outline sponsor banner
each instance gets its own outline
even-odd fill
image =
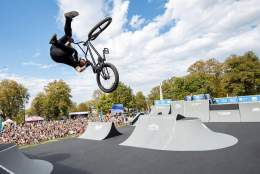
[[[205,100],[206,98],[205,94],[200,94],[198,95],[194,95],[192,96],[192,100]]]
[[[111,110],[111,114],[114,115],[119,113],[123,113],[124,111],[124,109],[123,104],[113,104]]]
[[[171,105],[171,99],[165,99],[163,100],[155,100],[154,103],[155,101],[155,106],[160,106],[167,105]]]
[[[238,97],[228,97],[226,98],[215,98],[216,103],[219,104],[225,104],[238,103]]]
[[[256,95],[252,96],[239,96],[238,99],[240,103],[249,102],[259,102],[260,100],[260,95]]]

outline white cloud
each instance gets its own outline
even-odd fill
[[[140,15],[134,15],[131,20],[130,22],[130,26],[135,29],[140,28],[143,23],[144,25],[145,20],[143,17],[142,19]]]
[[[31,66],[36,67],[42,69],[47,69],[57,66],[57,64],[43,64],[37,63],[30,61],[28,62],[23,62],[22,65],[25,66]]]
[[[189,65],[199,59],[205,59],[214,57],[220,60],[232,54],[240,54],[246,51],[251,50],[260,55],[260,11],[259,0],[222,0],[218,1],[212,0],[169,0],[164,6],[164,13],[155,17],[151,21],[143,23],[134,31],[129,31],[126,27],[130,25],[134,17],[127,19],[129,6],[131,6],[132,1],[124,0],[111,0],[107,1],[103,0],[58,0],[60,29],[62,29],[64,20],[63,13],[72,10],[80,11],[80,15],[73,20],[72,26],[74,35],[82,40],[87,39],[88,32],[95,24],[106,16],[112,16],[113,21],[109,27],[99,37],[93,44],[100,50],[104,47],[110,48],[110,54],[107,61],[115,64],[119,71],[121,81],[132,87],[135,91],[141,90],[147,93],[156,85],[160,84],[161,81],[170,77],[175,76],[184,75]],[[80,102],[91,98],[94,89],[98,89],[93,72],[90,69],[85,72],[80,74],[75,73],[71,74],[61,73],[61,78],[71,86],[74,100]],[[38,79],[31,77],[19,77],[13,76],[27,85],[32,94],[43,89],[37,84],[45,84],[51,80],[47,79]],[[136,17],[138,22],[146,16]],[[3,77],[4,72],[0,72],[0,79]],[[67,71],[74,71],[68,68]],[[135,15],[140,16],[143,14],[136,14]]]
[[[95,82],[95,77],[91,71],[87,70],[83,73],[79,73],[75,72],[73,76],[73,78],[63,78],[62,80],[66,82],[70,87],[72,90],[71,92],[72,96],[72,100],[79,103],[79,102],[83,102],[90,99],[92,97],[93,89],[97,89],[97,86]],[[38,78],[29,76],[25,76],[4,72],[0,71],[0,81],[4,79],[7,79],[14,80],[23,85],[27,88],[30,95],[30,98],[28,103],[25,108],[29,108],[33,99],[38,93],[43,91],[44,87],[49,83],[59,79],[42,78]]]
[[[88,9],[88,14],[84,14],[79,16],[73,28],[75,35],[79,38],[86,36],[90,28],[98,21],[109,13],[113,18],[113,22],[108,28],[94,43],[98,48],[106,47],[110,48],[111,58],[107,59],[118,67],[120,75],[120,80],[129,85],[136,90],[142,90],[148,92],[154,85],[158,85],[161,81],[175,75],[184,75],[189,65],[199,59],[205,59],[213,57],[222,59],[231,54],[240,54],[251,49],[260,55],[260,8],[258,0],[237,1],[235,0],[217,1],[211,0],[192,0],[188,1],[178,0],[169,0],[164,6],[165,10],[163,14],[157,16],[148,23],[144,24],[140,14],[133,15],[130,20],[127,19],[128,7],[131,6],[132,1],[117,0],[113,0],[113,9],[102,8],[108,6],[106,1],[87,1],[59,0],[62,14],[64,11],[64,5],[73,4],[74,10],[82,11],[84,9]],[[135,31],[127,31],[126,24],[132,25],[135,23],[142,26]],[[89,14],[98,14],[94,17]],[[163,34],[160,30],[164,30]]]

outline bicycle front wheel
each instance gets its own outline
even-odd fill
[[[119,82],[119,76],[118,72],[116,68],[113,64],[109,63],[104,63],[103,67],[102,67],[101,71],[98,71],[97,74],[96,79],[97,77],[97,83],[99,87],[103,92],[110,93],[114,91],[117,87]]]

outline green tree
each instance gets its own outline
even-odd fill
[[[77,103],[73,102],[72,103],[69,109],[69,112],[78,112]]]
[[[228,58],[224,63],[224,71],[225,73],[222,81],[223,85],[223,87],[228,95],[249,95],[256,94],[260,92],[260,63],[259,59],[256,55],[256,54],[250,51],[241,56],[233,55]]]
[[[0,110],[2,110],[4,118],[8,117],[12,119],[16,119],[22,112],[24,115],[24,106],[27,101],[28,103],[29,95],[27,89],[21,84],[20,84],[13,80],[2,80],[0,83]]]
[[[155,86],[157,87],[152,88],[152,90],[151,90],[149,95],[148,96],[148,105],[150,106],[154,104],[154,100],[159,100],[160,98],[160,91],[159,86]]]
[[[190,93],[187,88],[186,85],[185,81],[185,77],[175,77],[171,80],[173,80],[173,84],[172,86],[173,90],[172,95],[173,95],[172,99],[175,100],[183,100],[184,97],[190,94]]]
[[[86,103],[80,103],[77,107],[77,111],[80,112],[89,111],[90,110],[90,106]]]
[[[113,103],[114,103],[112,97],[110,95],[103,93],[99,98],[99,100],[97,104],[96,105],[98,109],[98,110],[102,111],[101,110],[105,113],[109,111],[110,110]]]
[[[219,96],[223,96],[223,89],[221,85],[221,81],[223,76],[223,64],[213,58],[206,61],[204,61],[200,60],[191,65],[188,69],[189,74],[185,78],[185,87],[189,93],[198,94],[204,93],[208,93],[212,96],[219,97]]]
[[[44,90],[46,97],[44,104],[44,114],[47,119],[57,119],[62,116],[67,116],[69,111],[69,107],[70,109],[72,105],[71,96],[71,90],[70,88],[64,81],[60,80],[59,81],[55,81],[48,84],[44,89]]]
[[[140,91],[136,93],[135,100],[136,109],[139,111],[143,111],[147,110],[147,103],[145,97],[141,91]]]
[[[113,103],[119,103],[124,105],[124,107],[129,108],[127,109],[133,108],[135,104],[134,101],[134,96],[132,90],[129,86],[127,86],[121,82],[119,82],[119,84],[117,88],[114,92],[110,93],[108,97],[111,97]]]
[[[45,110],[46,95],[42,92],[40,92],[40,94],[39,92],[33,100],[31,104],[31,114],[37,115],[40,116],[44,116]]]

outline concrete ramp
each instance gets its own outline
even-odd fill
[[[150,111],[149,115],[154,115],[152,116],[157,115],[167,115],[171,114],[171,105],[165,105],[161,106],[153,106],[151,109],[151,113]]]
[[[256,102],[252,103],[239,103],[239,107],[241,116],[241,121],[244,122],[260,122],[260,102]]]
[[[239,110],[214,110],[210,111],[210,122],[238,122],[242,121],[240,119],[240,114]]]
[[[141,116],[145,115],[143,114],[145,113],[140,113],[136,114],[136,115],[131,122],[131,125],[135,125],[140,117]]]
[[[120,145],[151,149],[161,150],[178,151],[198,151],[213,150],[228,147],[234,145],[239,141],[235,137],[228,135],[220,133],[214,132],[209,129],[197,118],[184,118],[176,121],[176,115],[171,117],[167,116],[144,116],[139,119],[140,121],[132,133],[127,140],[120,144]]]
[[[184,115],[184,101],[182,100],[178,101],[172,101],[171,110],[172,108],[172,113]]]
[[[144,116],[139,118],[139,124],[137,124],[134,130],[128,139],[119,145],[138,147],[152,149],[159,149],[159,150],[163,149],[170,139],[171,139],[175,122],[175,117],[161,116]]]
[[[186,119],[179,120],[177,121],[175,125],[176,125],[174,133],[169,143],[164,149],[165,150],[180,151],[199,151],[214,150],[231,146],[237,143],[238,141],[235,137],[225,134],[212,131],[204,124],[197,118],[184,118]]]
[[[0,147],[0,173],[7,174],[49,174],[51,173],[53,169],[53,165],[47,161],[30,159],[17,149],[16,145],[11,144],[5,145],[1,144]]]
[[[113,122],[89,122],[85,131],[79,138],[85,139],[96,140],[102,140],[116,136],[121,135],[121,134],[116,128]]]
[[[209,120],[209,100],[203,100],[199,101],[184,101],[184,116],[187,117],[194,117],[199,118],[204,122],[208,122]]]

